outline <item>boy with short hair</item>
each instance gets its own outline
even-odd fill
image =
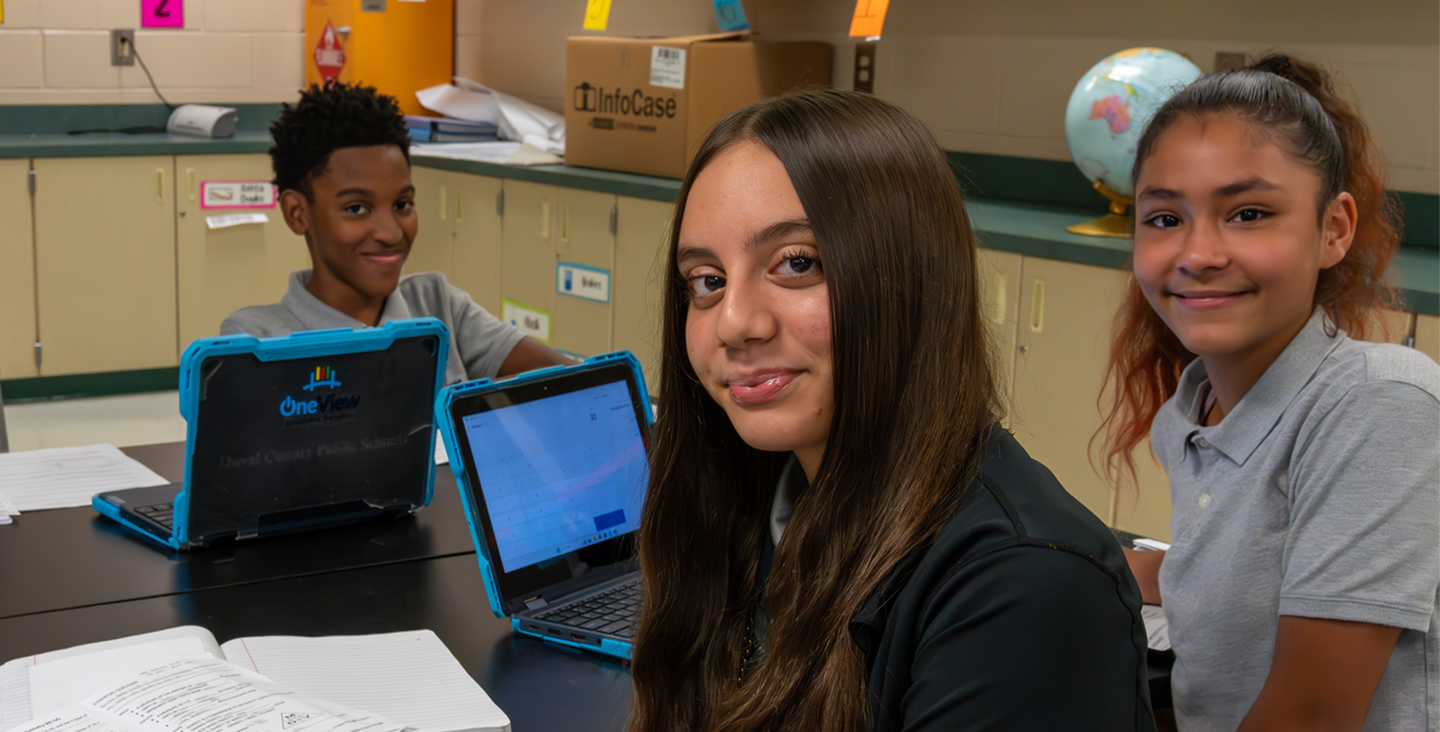
[[[241,308],[222,322],[221,334],[247,333],[263,338],[297,331],[344,327],[372,327],[400,318],[432,316],[444,321],[451,334],[445,383],[505,375],[574,361],[495,318],[437,272],[399,276],[418,228],[408,154],[410,141],[402,113],[393,98],[377,93],[373,87],[335,83],[308,88],[295,106],[286,104],[270,129],[275,142],[270,150],[281,211],[291,230],[305,236],[313,268],[291,273],[288,291],[278,304]]]

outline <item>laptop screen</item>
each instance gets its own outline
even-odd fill
[[[640,376],[624,361],[588,363],[532,378],[502,381],[452,400],[448,416],[465,466],[468,516],[493,570],[502,605],[511,613],[526,609],[526,601],[539,595],[553,597],[634,569],[634,534],[639,525],[648,477],[649,424]]]
[[[437,337],[429,335],[396,339],[387,349],[353,352],[340,342],[327,354],[267,361],[250,352],[206,357],[198,369],[201,387],[189,464],[190,539],[237,531],[241,535],[326,519],[331,515],[414,508],[425,504],[433,461],[433,399],[436,392]]]
[[[627,384],[622,380],[466,416],[462,420],[493,529],[502,571],[510,572],[637,529],[646,478],[645,450]]]

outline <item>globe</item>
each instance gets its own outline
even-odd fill
[[[1067,143],[1076,165],[1098,190],[1112,199],[1112,215],[1124,214],[1124,205],[1132,203],[1134,192],[1131,176],[1138,142],[1150,118],[1165,101],[1203,74],[1198,67],[1180,54],[1160,48],[1140,47],[1117,52],[1096,64],[1077,83],[1067,105],[1065,125]],[[1115,236],[1130,236],[1128,230],[1123,232],[1097,231],[1079,232]]]

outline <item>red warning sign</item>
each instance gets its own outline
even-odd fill
[[[331,23],[328,20],[314,52],[314,61],[321,77],[327,81],[337,81],[345,61],[345,54],[335,31]]]

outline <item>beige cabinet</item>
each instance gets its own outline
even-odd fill
[[[614,293],[613,280],[615,245],[616,199],[614,195],[564,188],[557,190],[555,237],[556,266],[552,275],[552,286],[556,291],[552,321],[553,335],[552,344],[555,348],[586,357],[611,351],[611,312]]]
[[[442,170],[411,166],[411,176],[415,191],[415,203],[417,219],[417,232],[403,270],[404,274],[423,272],[441,272],[449,279],[452,274],[452,255],[454,232],[454,216],[453,203],[456,173]]]
[[[1414,347],[1434,360],[1440,363],[1440,317],[1423,314],[1417,314]]]
[[[475,301],[498,318],[501,314],[501,258],[502,220],[499,209],[502,187],[502,179],[457,173],[453,173],[453,231],[450,281],[470,294]]]
[[[177,366],[176,216],[173,156],[131,157],[35,159],[36,187],[34,210],[38,334],[42,347],[41,376]]]
[[[658,394],[661,338],[661,311],[664,288],[671,274],[666,269],[670,232],[675,206],[670,203],[619,196],[617,202],[614,268],[612,279],[613,350],[629,350],[638,358],[644,370],[647,386],[652,394]]]
[[[36,331],[34,245],[28,186],[30,159],[0,160],[0,283],[0,378],[8,379],[31,377],[38,375],[34,349]]]
[[[615,199],[612,195],[517,181],[504,182],[504,214],[502,220],[501,275],[502,318],[518,323],[522,330],[557,349],[588,357],[610,350],[612,275],[615,245],[614,227]],[[581,295],[603,293],[603,300],[590,299]],[[604,285],[583,288],[582,282]]]
[[[1025,257],[1020,291],[1011,423],[1018,439],[1032,456],[1049,467],[1072,495],[1108,524],[1158,538],[1168,538],[1169,484],[1144,442],[1135,452],[1140,481],[1138,494],[1117,494],[1091,465],[1090,439],[1102,421],[1096,397],[1101,391],[1109,351],[1111,325],[1129,276],[1125,271]]]
[[[240,307],[278,303],[286,291],[290,273],[312,266],[304,238],[290,231],[279,208],[225,208],[206,204],[202,194],[207,184],[241,181],[266,182],[272,178],[270,160],[265,154],[176,156],[176,265],[178,272],[179,347],[182,352],[196,338],[218,335],[222,320]],[[211,229],[206,219],[238,213],[264,213],[267,221]]]
[[[1013,383],[1016,358],[1020,283],[1022,272],[1023,256],[1013,253],[981,249],[977,257],[981,303],[981,315],[991,336],[992,362],[1002,414],[1001,423],[1008,428],[1013,428],[1010,412],[1013,400]]]

